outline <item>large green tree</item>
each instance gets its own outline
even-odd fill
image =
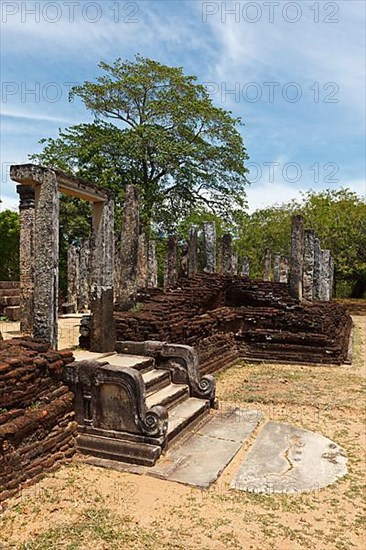
[[[87,109],[94,114],[95,120],[89,124],[79,124],[60,132],[59,138],[42,140],[45,146],[41,154],[33,155],[32,159],[45,165],[72,171],[90,180],[111,188],[116,192],[118,199],[122,202],[125,186],[132,183],[138,185],[142,201],[142,220],[148,228],[153,221],[169,230],[193,209],[204,205],[214,212],[223,214],[228,208],[243,207],[245,200],[246,169],[245,162],[247,156],[242,137],[238,130],[241,121],[229,112],[215,106],[204,86],[197,83],[196,77],[184,75],[182,68],[172,68],[138,55],[133,62],[117,59],[113,64],[99,63],[104,73],[93,82],[88,81],[72,90],[71,97],[81,99]]]
[[[0,280],[18,280],[19,276],[19,215],[16,213],[9,210],[6,210],[0,213]]]

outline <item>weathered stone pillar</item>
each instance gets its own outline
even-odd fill
[[[143,289],[147,287],[148,275],[148,247],[147,242],[146,233],[142,230],[139,235],[138,246],[137,272],[137,288]]]
[[[55,172],[51,170],[45,170],[35,188],[35,198],[36,202],[35,219],[34,275],[35,284],[34,301],[34,336],[41,339],[50,344],[52,348],[57,349],[58,331],[58,302],[59,238],[59,199],[57,178]]]
[[[34,308],[34,241],[35,219],[35,192],[34,187],[27,185],[17,185],[17,189],[20,199],[19,209],[20,211],[20,246],[19,250],[20,264],[20,331],[23,336],[33,336]]]
[[[170,236],[168,239],[168,244],[167,253],[165,261],[164,278],[164,287],[168,287],[173,286],[176,284],[178,278],[177,269],[177,236]]]
[[[321,251],[320,240],[317,235],[314,235],[314,258],[313,281],[313,300],[320,300],[320,284],[321,280],[320,271],[321,255]]]
[[[137,186],[132,185],[128,185],[126,189],[125,201],[123,206],[120,254],[121,269],[120,276],[120,299],[119,297],[120,306],[123,310],[127,310],[134,306],[136,302],[137,284],[137,271],[139,238],[139,203]]]
[[[331,255],[330,260],[330,299],[331,301],[334,295],[334,269],[335,271],[334,264],[334,259]]]
[[[148,288],[158,288],[158,267],[156,253],[156,241],[150,240],[148,248]]]
[[[305,300],[312,301],[313,300],[314,286],[314,246],[315,234],[313,230],[305,230],[304,235],[304,248],[303,271],[303,297]]]
[[[287,258],[286,257],[282,257],[280,261],[280,275],[279,282],[284,283],[288,283],[289,269],[289,262]]]
[[[238,255],[236,251],[233,251],[232,254],[232,260],[231,264],[232,264],[231,272],[233,275],[237,275],[238,271]]]
[[[216,227],[215,222],[205,222],[203,225],[204,253],[205,251],[205,262],[204,273],[215,273],[217,268],[216,259]]]
[[[110,352],[115,351],[115,328],[113,312],[114,299],[113,294],[114,270],[114,247],[115,243],[114,228],[114,201],[110,198],[104,202],[97,202],[93,203],[93,232],[91,266],[91,322],[90,345],[91,351],[100,352]]]
[[[329,301],[331,293],[330,289],[331,283],[330,255],[330,250],[321,250],[320,255],[320,300],[325,301]]]
[[[67,291],[67,302],[71,306],[73,314],[78,311],[78,298],[80,290],[80,267],[79,252],[75,245],[70,245],[67,252],[67,284],[68,282]]]
[[[280,282],[280,272],[281,258],[279,254],[275,254],[274,256],[273,269],[273,281],[276,282]]]
[[[223,275],[232,275],[232,259],[233,255],[232,244],[232,237],[229,233],[222,236],[221,249],[222,265],[221,270]]]
[[[303,217],[300,215],[294,215],[292,219],[291,240],[290,272],[289,282],[290,284],[290,292],[292,297],[301,301],[303,296],[302,288],[303,266],[304,237],[303,222]]]
[[[80,249],[80,269],[79,267],[80,275],[80,279],[78,299],[78,304],[77,308],[79,312],[83,312],[84,313],[90,309],[90,260],[91,254],[90,247],[90,243],[89,239],[86,239],[81,242]]]
[[[198,266],[198,261],[197,257],[198,251],[198,231],[197,226],[192,226],[189,232],[188,253],[188,277],[192,277],[197,274]]]
[[[242,269],[241,273],[243,277],[248,277],[249,279],[250,273],[250,265],[249,258],[246,256],[244,256],[242,264]]]
[[[270,281],[271,279],[271,251],[270,247],[265,249],[264,259],[264,263],[263,280],[266,281]]]

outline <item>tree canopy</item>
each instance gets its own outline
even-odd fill
[[[196,77],[184,75],[182,68],[169,67],[138,55],[133,62],[117,59],[113,64],[99,63],[104,73],[93,82],[88,81],[72,89],[71,98],[80,98],[86,107],[95,117],[93,123],[76,125],[60,132],[59,137],[42,140],[44,150],[31,158],[41,164],[71,171],[87,179],[113,189],[121,202],[127,183],[139,186],[142,203],[142,219],[147,227],[153,222],[170,229],[194,208],[205,206],[217,214],[223,214],[229,209],[241,208],[245,203],[246,168],[245,163],[247,156],[242,137],[238,130],[242,120],[233,117],[231,113],[214,105],[205,87],[197,83]]]

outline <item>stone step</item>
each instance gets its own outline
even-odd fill
[[[4,314],[9,320],[14,321],[19,321],[20,317],[20,307],[18,306],[8,306],[4,308]]]
[[[171,383],[170,374],[169,370],[157,369],[151,368],[150,370],[143,373],[142,375],[145,385],[147,396],[167,386]]]
[[[20,287],[20,283],[17,281],[0,281],[0,289],[19,289]]]
[[[0,300],[1,298],[1,297],[18,296],[20,296],[20,289],[12,288],[8,289],[4,289],[0,288]]]
[[[10,295],[2,296],[0,294],[0,307],[3,306],[3,307],[10,306],[19,306],[20,304],[20,297],[18,296],[8,296]]]
[[[183,431],[187,426],[192,427],[205,416],[209,414],[209,401],[195,398],[189,398],[178,404],[169,411],[167,441],[171,444],[172,440],[181,435]]]
[[[155,364],[154,358],[150,357],[133,355],[121,354],[114,354],[106,359],[110,365],[123,367],[130,367],[135,369],[142,373],[151,371],[154,368]]]
[[[168,410],[189,398],[189,387],[185,384],[174,384],[172,383],[167,386],[153,393],[147,397],[146,402],[147,406],[149,409],[154,406],[159,405],[165,406]]]

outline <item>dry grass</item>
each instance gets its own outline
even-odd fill
[[[366,546],[366,512],[364,487],[365,469],[365,394],[366,316],[356,316],[354,363],[351,367],[308,367],[296,365],[240,364],[218,375],[218,395],[221,400],[263,410],[266,420],[284,421],[319,432],[334,440],[346,450],[349,458],[349,473],[335,484],[310,494],[296,495],[256,495],[230,490],[229,484],[247,449],[254,440],[255,434],[234,459],[214,486],[204,491],[153,478],[100,469],[75,461],[8,502],[8,507],[0,516],[0,543],[6,548],[37,550],[54,549],[149,549],[153,550],[206,549],[222,550],[231,548],[261,550],[331,549],[344,550],[363,550]]]

